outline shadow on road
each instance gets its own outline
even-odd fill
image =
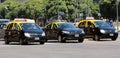
[[[101,39],[97,42],[102,42],[109,41],[113,41],[110,39]],[[91,38],[88,38],[88,41],[95,41]]]
[[[78,41],[76,40],[66,40],[65,44],[66,43],[78,43]],[[48,40],[47,43],[61,43],[57,40]]]
[[[33,45],[43,45],[45,44],[33,43],[30,43],[26,44],[20,46],[24,46]],[[13,42],[9,44],[3,44],[6,45],[20,45],[19,43],[17,42]]]
[[[0,38],[0,41],[4,41],[4,39],[2,38]]]

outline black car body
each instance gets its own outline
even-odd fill
[[[88,38],[92,37],[94,41],[95,40],[98,40],[107,38],[111,38],[114,42],[116,40],[118,36],[118,32],[117,31],[114,27],[114,26],[109,25],[107,22],[100,20],[83,20],[79,22],[77,26],[80,28],[82,28],[85,32],[85,34],[86,32],[85,37]]]
[[[83,30],[79,28],[76,28],[72,23],[62,22],[53,22],[49,24],[45,27],[45,31],[47,39],[47,40],[54,39],[58,40],[60,42],[66,42],[66,40],[78,40],[79,42],[83,42],[84,40],[83,35],[84,37],[84,33],[85,34]]]
[[[34,23],[20,22],[10,22],[7,26],[5,32],[5,37],[4,35],[5,43],[5,44],[9,44],[9,42],[20,42],[20,44],[27,44],[29,42],[40,42],[40,44],[44,44],[45,42],[45,34],[43,30],[36,24]]]

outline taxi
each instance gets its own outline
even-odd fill
[[[9,44],[11,42],[18,42],[21,44],[19,45],[28,44],[30,42],[40,42],[40,44],[44,44],[45,42],[45,34],[43,30],[36,24],[31,22],[26,22],[15,21],[8,23],[8,24],[5,30],[5,34],[4,38],[5,40],[5,44]]]
[[[115,28],[115,27],[110,25],[106,22],[102,20],[81,20],[81,22],[80,20],[76,26],[83,29],[85,32],[85,37],[88,38],[93,38],[93,40],[99,41],[100,39],[109,38],[114,41],[116,40],[118,36],[118,32]]]
[[[60,42],[66,42],[66,40],[78,40],[78,42],[83,42],[84,41],[84,37],[83,39],[85,33],[84,32],[82,29],[78,28],[75,27],[72,23],[64,22],[53,22],[49,23],[49,24],[45,26],[45,31],[47,39],[47,40],[51,40],[54,39],[59,41]]]

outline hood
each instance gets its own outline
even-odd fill
[[[82,29],[78,28],[63,28],[64,31],[82,31]]]
[[[34,29],[32,30],[23,30],[24,32],[29,33],[42,33],[44,31],[41,29]]]
[[[100,29],[107,30],[115,30],[115,28],[111,26],[112,27],[99,27]]]

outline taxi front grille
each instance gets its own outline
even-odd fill
[[[114,33],[116,31],[112,30],[106,30],[106,33]]]
[[[42,35],[38,33],[37,33],[31,33],[30,36],[33,37],[38,37]]]
[[[80,34],[82,32],[76,31],[70,31],[70,34]]]

